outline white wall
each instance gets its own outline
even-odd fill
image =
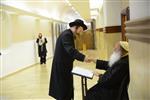
[[[149,21],[148,16],[150,16],[150,0],[129,0],[130,14],[131,22],[128,23],[132,23],[132,26],[130,26],[126,25],[128,29],[129,29],[133,30],[128,32],[128,30],[127,29],[128,34],[129,42],[130,49],[129,47],[129,53],[130,71],[130,75],[129,94],[129,98],[132,100],[150,100],[150,41],[148,41],[149,39],[150,34],[146,31],[150,28],[148,27],[150,24],[146,23]],[[148,21],[143,21],[143,20],[147,20]],[[144,41],[146,42],[143,42]]]
[[[149,12],[148,13],[150,17],[150,0],[149,1],[148,8]]]
[[[122,9],[124,9],[129,6],[129,0],[121,0],[122,2]]]
[[[0,77],[3,77],[10,74],[15,72],[19,70],[30,66],[34,64],[39,62],[36,40],[37,37],[39,32],[43,33],[44,37],[45,35],[48,41],[47,46],[48,51],[47,55],[47,59],[48,58],[53,56],[52,47],[52,41],[50,21],[48,20],[41,19],[37,20],[35,17],[24,15],[12,14],[8,11],[5,10],[1,11],[0,10],[1,15],[0,22],[1,27],[0,36],[0,51],[2,54],[0,57]]]
[[[46,45],[47,47],[47,58],[53,57],[53,51],[52,48],[53,50],[52,45],[52,38],[50,37],[46,37],[48,42]],[[37,49],[36,48],[36,50],[37,50]]]
[[[9,14],[5,11],[0,10],[0,48],[5,48],[7,47],[11,44],[12,38],[11,39],[12,35],[11,32],[12,34],[12,27],[11,29],[12,23],[11,15]]]
[[[96,19],[96,28],[103,28],[104,26],[104,18],[103,7],[99,12],[99,14]]]
[[[130,64],[130,77],[129,92],[129,96],[131,100],[150,100],[150,44],[138,41],[133,40],[129,40],[130,48],[129,56],[130,62],[129,60]]]
[[[1,52],[2,54],[0,58],[0,69],[1,67],[0,77],[3,77],[19,70],[30,66],[34,64],[39,62],[38,52],[37,47],[36,40],[31,40],[22,42],[18,43],[15,43],[13,44],[9,47],[5,49],[2,49]],[[47,37],[48,42],[47,45],[48,55],[47,53],[47,58],[49,58],[53,56],[52,53],[53,55],[51,48],[52,50],[51,39],[50,37]]]
[[[130,18],[132,19],[141,18],[146,16],[150,16],[150,0],[131,0],[129,1],[130,11]]]
[[[20,69],[21,69],[36,63],[35,47],[34,42],[32,39],[31,41],[27,41],[19,43],[16,43],[12,45],[8,48],[4,50],[4,49],[0,52],[2,53],[1,60],[1,68],[2,70],[0,75],[1,75],[0,77],[2,77],[9,74],[19,70]]]
[[[120,15],[122,8],[122,4],[121,0],[104,0],[103,11],[104,9],[104,26],[112,26],[121,25],[121,19]]]

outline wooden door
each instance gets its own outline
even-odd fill
[[[121,28],[122,40],[124,41],[128,41],[127,37],[125,36],[126,32],[125,29],[126,27],[125,22],[129,20],[130,18],[129,19],[130,16],[129,11],[129,7],[128,7],[124,9],[123,9],[121,13]]]

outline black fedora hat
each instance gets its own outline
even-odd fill
[[[78,19],[77,18],[74,22],[70,22],[69,25],[71,27],[75,26],[79,26],[83,27],[83,30],[86,30],[87,28],[87,27],[82,20]]]

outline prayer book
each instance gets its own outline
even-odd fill
[[[73,68],[72,73],[76,75],[85,77],[91,79],[92,79],[94,74],[93,75],[93,71],[86,69],[85,69],[77,66]]]

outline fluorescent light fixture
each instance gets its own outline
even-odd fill
[[[76,10],[72,5],[72,10],[80,17],[81,17],[78,11],[76,11]]]
[[[77,15],[79,17],[81,17],[79,13],[79,12],[76,11],[76,10],[69,1],[70,0],[65,0],[65,1],[71,8]]]
[[[66,3],[70,6],[72,6],[70,2],[68,1],[70,0],[65,0]]]
[[[72,6],[70,2],[69,5],[70,6]]]
[[[75,11],[75,13],[79,16],[80,16],[79,12]]]
[[[76,11],[74,7],[72,5],[72,10]]]
[[[76,14],[79,14],[77,13],[79,12],[75,11]]]

